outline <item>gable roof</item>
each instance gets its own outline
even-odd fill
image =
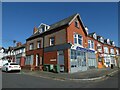
[[[78,13],[74,14],[73,15],[66,18],[51,25],[50,24],[50,28],[46,31],[42,33],[39,32],[39,31],[34,34],[25,40],[30,40],[31,39],[39,36],[50,31],[58,28],[64,26],[69,26],[73,20],[77,17],[78,17],[78,21],[79,20],[86,35],[87,35],[87,33],[84,27],[84,25],[81,19],[79,14]]]
[[[96,33],[97,32],[91,32],[93,33],[89,33],[88,35],[92,35]]]

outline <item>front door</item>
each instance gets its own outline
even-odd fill
[[[36,66],[40,66],[40,63],[39,54],[36,54]]]
[[[58,51],[58,60],[57,64],[60,65],[60,71],[63,72],[64,72],[64,52],[62,51]]]

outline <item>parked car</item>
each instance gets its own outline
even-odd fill
[[[3,65],[9,62],[7,61],[9,60],[4,60],[0,59],[0,67],[1,69]]]
[[[20,65],[19,65],[15,63],[7,63],[3,65],[2,70],[3,71],[7,71],[5,72],[12,71],[21,71],[21,69]]]

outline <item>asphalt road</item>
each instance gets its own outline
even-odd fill
[[[38,77],[27,75],[26,75],[19,73],[7,73],[3,72],[2,75],[2,88],[117,88],[118,86],[118,73],[114,74],[113,76],[106,79],[94,81],[68,81],[70,80],[64,81],[59,80],[47,79]],[[120,75],[120,72],[119,73]]]

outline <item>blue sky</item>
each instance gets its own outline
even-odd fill
[[[34,3],[27,2],[19,3],[9,3],[6,2],[2,3],[2,16],[3,14],[2,21],[2,46],[4,47],[13,46],[13,42],[11,41],[15,40],[25,43],[27,38],[32,35],[34,26],[38,27],[40,24],[41,23],[45,23],[49,25],[53,24],[54,23],[67,17],[76,13],[79,13],[81,17],[84,24],[88,27],[89,31],[89,33],[94,32],[95,32],[99,35],[103,36],[104,38],[108,38],[114,41],[115,41],[116,45],[118,45],[118,4],[114,2],[115,3],[104,3],[106,2],[101,3],[97,3],[89,2],[91,3],[85,2],[86,3],[81,2],[73,3],[51,3],[53,2],[45,3],[40,2]]]

